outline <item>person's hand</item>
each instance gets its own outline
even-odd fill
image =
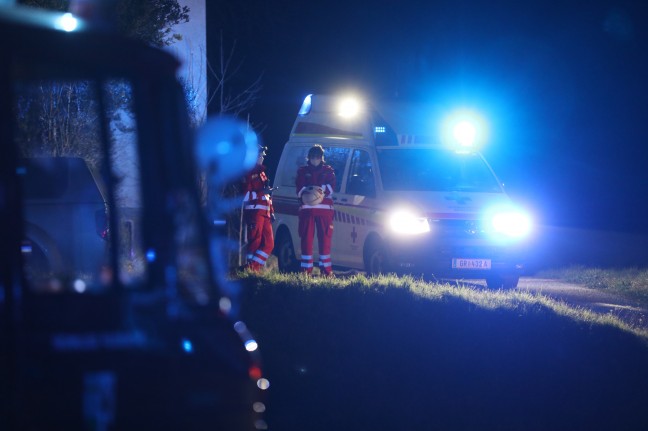
[[[272,223],[274,223],[276,220],[275,214],[273,213],[272,212],[270,216],[271,222]]]

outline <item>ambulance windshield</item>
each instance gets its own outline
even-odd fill
[[[485,161],[478,154],[459,154],[452,151],[437,149],[410,149],[397,148],[377,150],[384,191],[450,191],[483,192],[495,193],[502,192],[500,185]]]

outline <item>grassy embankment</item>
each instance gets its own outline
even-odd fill
[[[638,301],[644,306],[648,308],[648,269],[633,268],[617,269],[611,269],[591,268],[579,265],[542,271],[535,275],[541,278],[548,278],[561,280],[572,283],[584,285],[589,288],[610,291]]]
[[[479,307],[493,310],[497,309],[521,312],[541,307],[560,316],[564,316],[575,321],[593,325],[609,325],[634,334],[648,340],[648,330],[634,327],[610,314],[600,314],[584,308],[571,306],[543,295],[538,295],[526,292],[484,289],[461,285],[433,283],[407,276],[398,277],[391,275],[368,278],[362,275],[334,279],[310,278],[295,274],[282,274],[275,271],[268,271],[259,279],[263,285],[282,285],[287,287],[314,288],[330,288],[334,289],[353,288],[365,291],[373,290],[380,292],[390,288],[398,288],[406,290],[418,297],[441,301],[450,298],[460,299]],[[555,279],[584,285],[589,288],[608,290],[636,299],[648,306],[648,270],[629,269],[625,270],[607,270],[575,266],[570,268],[546,270],[536,275],[541,278]],[[240,277],[256,277],[248,273],[241,273]]]
[[[648,429],[648,332],[629,327],[611,315],[602,315],[520,291],[493,291],[473,287],[426,283],[409,277],[354,277],[333,279],[307,278],[270,272],[261,276],[240,274],[244,288],[242,316],[258,339],[270,385],[267,417],[271,427],[284,430],[416,430],[497,429],[501,430]]]

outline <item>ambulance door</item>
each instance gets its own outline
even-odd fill
[[[290,234],[291,243],[296,256],[300,255],[299,244],[300,246],[300,239],[298,235],[298,212],[300,204],[296,191],[296,178],[298,169],[305,164],[308,151],[310,147],[308,144],[303,145],[287,144],[283,151],[281,160],[277,170],[274,184],[276,189],[272,196],[276,219],[273,225],[275,237],[275,245],[276,249],[281,248],[281,235],[285,235],[286,229]]]
[[[352,268],[360,269],[364,268],[363,255],[363,248],[365,240],[372,227],[376,225],[377,206],[375,181],[374,164],[369,152],[363,149],[353,149],[349,170],[344,186],[336,201],[336,210],[335,225],[337,242],[333,245],[333,249],[343,264]]]

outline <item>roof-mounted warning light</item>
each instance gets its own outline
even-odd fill
[[[472,152],[477,151],[486,140],[487,130],[486,124],[482,117],[474,112],[465,110],[461,110],[455,112],[447,117],[442,126],[442,141],[447,145],[452,147],[459,152]]]
[[[359,100],[355,97],[351,96],[346,96],[340,99],[337,109],[338,115],[344,118],[352,118],[356,117],[359,113],[361,109],[361,104]]]
[[[310,113],[312,105],[312,94],[308,94],[305,98],[297,115],[304,116]]]
[[[474,124],[469,121],[465,120],[457,123],[453,128],[453,138],[455,139],[459,146],[467,148],[472,148],[475,142],[476,134],[476,129]]]

